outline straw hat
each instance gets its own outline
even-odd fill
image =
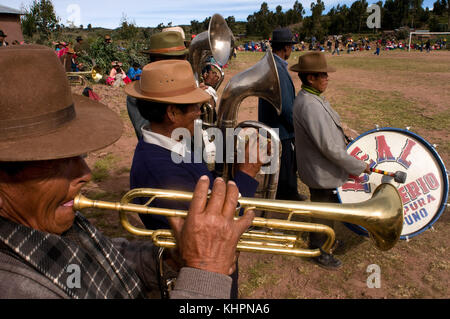
[[[0,83],[2,83],[2,96],[0,100],[0,161],[25,161],[46,160],[73,157],[103,148],[115,142],[122,134],[122,123],[117,114],[104,105],[82,96],[72,95],[63,66],[51,48],[37,45],[15,46],[0,49],[0,69],[5,72],[0,72]]]
[[[150,46],[149,50],[143,51],[143,53],[152,54],[164,55],[169,56],[178,56],[185,55],[189,52],[185,45],[183,37],[181,33],[177,31],[167,31],[154,34],[150,37]]]
[[[324,73],[335,72],[336,70],[335,68],[327,65],[326,59],[324,54],[319,52],[309,52],[305,54],[300,56],[299,57],[299,62],[288,69],[292,71],[300,73]]]
[[[163,60],[147,64],[142,70],[141,80],[132,82],[125,87],[126,94],[139,99],[143,99],[158,102],[170,104],[190,104],[206,102],[210,99],[210,95],[198,87],[195,81],[191,65],[186,60]]]

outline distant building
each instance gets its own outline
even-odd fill
[[[20,44],[24,40],[22,32],[21,25],[20,16],[24,14],[20,11],[0,4],[0,28],[7,36],[6,41],[11,45],[14,40],[17,40]]]

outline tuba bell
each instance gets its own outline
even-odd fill
[[[222,66],[226,64],[231,55],[234,44],[234,37],[224,18],[219,14],[214,14],[211,19],[209,25],[208,30],[197,35],[192,41],[189,46],[189,61],[192,67],[195,78],[199,83],[203,81],[202,76],[202,69],[207,65],[211,65],[211,67],[217,70],[220,78],[213,88],[217,91],[224,79],[224,74]],[[205,103],[202,107],[202,119],[205,124],[210,125],[214,124],[214,114],[216,105]],[[211,55],[217,63],[207,62]]]
[[[219,14],[214,14],[210,21],[208,31],[205,31],[197,35],[192,41],[189,46],[189,61],[193,69],[194,75],[197,80],[200,80],[201,70],[206,62],[206,58],[212,55],[217,63],[220,67],[226,64],[232,53],[232,49],[234,45],[234,37],[224,18]],[[217,89],[221,82],[220,82],[215,89]]]

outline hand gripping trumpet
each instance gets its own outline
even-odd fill
[[[395,245],[401,234],[403,223],[403,207],[401,199],[396,188],[390,184],[381,184],[376,189],[371,199],[361,203],[345,204],[302,202],[278,200],[270,200],[258,198],[240,198],[238,209],[252,209],[269,211],[288,214],[286,220],[277,219],[253,218],[252,226],[266,228],[270,231],[247,231],[241,237],[236,249],[240,251],[269,253],[274,254],[307,257],[315,257],[321,254],[320,249],[309,249],[301,248],[300,232],[319,232],[327,235],[327,240],[321,249],[329,253],[335,240],[335,234],[332,228],[325,225],[300,222],[290,220],[293,215],[308,216],[345,222],[360,225],[368,231],[376,247],[381,250],[388,250]],[[174,200],[191,201],[193,194],[189,192],[157,189],[133,189],[124,195],[120,203],[91,200],[79,194],[74,200],[74,209],[81,210],[87,208],[95,208],[119,211],[122,226],[132,234],[140,236],[150,236],[156,246],[171,248],[176,246],[175,238],[170,230],[150,230],[138,228],[132,225],[127,218],[127,212],[162,215],[168,217],[187,217],[187,211],[160,208],[147,206],[156,198]],[[136,197],[150,198],[145,205],[129,203]],[[282,230],[276,232],[271,229]]]

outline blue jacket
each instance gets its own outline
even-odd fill
[[[272,128],[279,128],[279,135],[281,140],[292,138],[294,137],[293,115],[292,117],[293,109],[293,103],[295,99],[295,87],[286,67],[282,64],[284,62],[281,58],[274,54],[274,59],[277,67],[280,83],[282,98],[282,112],[279,117],[274,107],[267,101],[261,98],[259,99],[258,108],[258,120]]]
[[[140,76],[142,74],[142,70],[141,69],[135,70],[134,67],[131,67],[128,72],[127,75],[130,79],[130,80],[134,81],[136,80],[140,80]],[[136,79],[134,79],[132,78],[136,75],[140,75],[136,77]]]
[[[194,163],[193,159],[190,163],[182,162],[178,164],[173,162],[171,156],[171,151],[155,144],[146,143],[141,139],[138,143],[135,150],[130,175],[130,188],[160,188],[193,192],[198,181],[201,176],[206,175],[210,178],[210,189],[212,189],[215,176],[209,171],[205,163]],[[243,197],[253,197],[258,186],[258,182],[247,174],[241,172],[237,172],[234,179],[239,191]],[[153,229],[170,228],[167,219],[163,216],[144,214],[140,216],[145,226],[149,229]],[[172,209],[188,210],[190,202],[186,202],[165,200],[154,200],[154,207],[162,207]],[[148,198],[136,198],[135,204],[144,204]]]

